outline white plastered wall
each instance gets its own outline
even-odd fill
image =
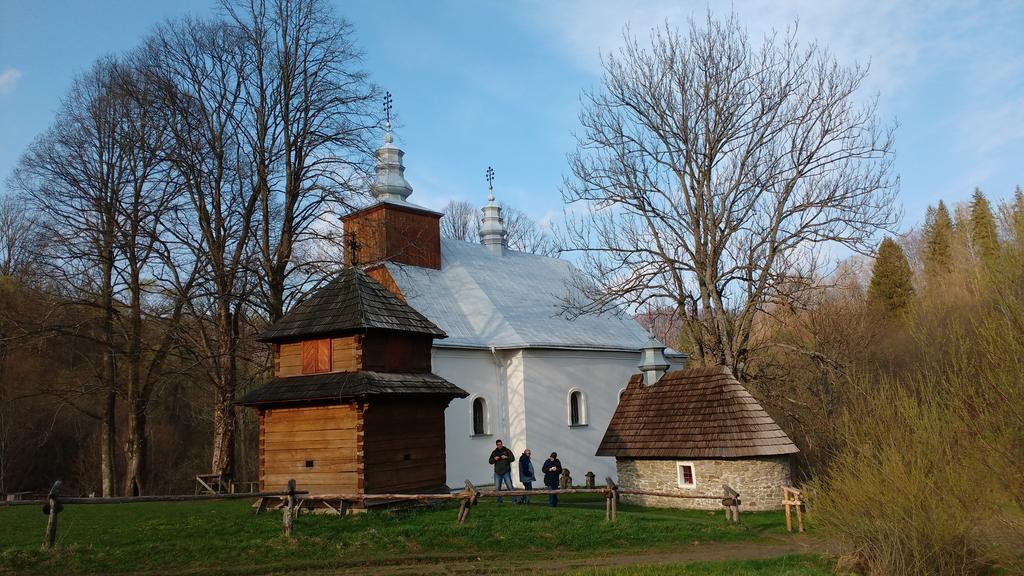
[[[453,349],[434,347],[433,352],[433,372],[469,392],[470,396],[464,399],[454,399],[449,405],[445,413],[446,459],[446,473],[448,486],[458,490],[467,478],[475,484],[487,484],[493,482],[493,471],[487,460],[494,447],[494,441],[499,438],[504,439],[508,431],[508,416],[507,403],[503,398],[503,383],[493,354],[488,350]],[[487,435],[473,435],[472,412],[472,401],[478,397],[483,397],[487,406]]]
[[[534,456],[536,468],[552,451],[556,451],[563,466],[570,469],[574,483],[583,484],[585,472],[591,471],[595,474],[597,483],[603,483],[606,476],[615,477],[615,458],[595,456],[596,451],[618,402],[619,393],[637,370],[638,354],[624,352],[577,351],[530,349],[522,353],[527,395],[525,418],[528,423],[527,439]],[[586,419],[586,426],[569,427],[569,395],[572,390],[580,390],[584,396]]]

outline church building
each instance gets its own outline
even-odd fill
[[[432,372],[468,393],[467,398],[454,398],[445,413],[446,471],[448,485],[493,482],[492,470],[487,460],[499,438],[518,455],[528,447],[538,456],[557,451],[562,462],[578,481],[589,470],[601,478],[615,475],[615,458],[594,456],[627,381],[637,368],[648,335],[629,315],[589,314],[570,320],[559,313],[574,270],[566,260],[509,250],[500,207],[491,193],[482,211],[479,243],[441,238],[439,224],[442,214],[409,201],[413,190],[404,176],[403,151],[396,146],[389,130],[378,153],[372,204],[342,218],[348,243],[345,264],[358,266],[448,335],[432,342],[431,357]],[[518,485],[517,468],[512,474]]]

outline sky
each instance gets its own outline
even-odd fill
[[[663,24],[685,28],[688,18],[734,11],[753,38],[796,25],[799,39],[829,48],[840,63],[871,65],[862,100],[877,97],[882,120],[897,123],[895,167],[900,177],[905,230],[922,222],[925,208],[941,199],[954,203],[967,200],[976,185],[996,200],[1008,198],[1024,178],[1024,2],[991,0],[977,2],[854,0],[828,2],[823,0],[695,2],[677,0],[441,1],[336,1],[336,11],[355,26],[355,41],[365,51],[364,66],[376,83],[393,93],[397,118],[396,143],[406,151],[406,175],[415,190],[409,201],[437,209],[453,198],[484,205],[487,194],[485,168],[495,168],[494,192],[499,200],[525,211],[544,225],[559,220],[564,207],[559,189],[568,170],[566,155],[574,149],[581,91],[600,86],[602,54],[615,53],[625,26],[642,39]],[[147,0],[0,0],[0,194],[7,189],[4,181],[31,140],[48,127],[74,77],[99,57],[132,49],[160,21],[186,14],[211,15],[216,11],[214,0],[151,1]]]

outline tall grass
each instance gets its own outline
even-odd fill
[[[927,348],[921,367],[913,374],[874,380],[856,378],[847,391],[844,412],[836,423],[840,446],[826,477],[819,478],[813,487],[820,524],[846,540],[858,565],[869,574],[931,575],[936,574],[961,575],[978,574],[1000,566],[1014,573],[1024,573],[1024,291],[1015,288],[1000,291],[989,306],[963,323],[950,322],[941,335],[920,343]]]

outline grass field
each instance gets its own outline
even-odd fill
[[[71,573],[241,574],[264,573],[424,573],[441,566],[443,573],[505,573],[514,566],[528,567],[530,572],[567,572],[575,574],[687,574],[830,574],[830,563],[818,556],[787,555],[798,548],[789,546],[781,513],[746,513],[741,526],[726,524],[721,513],[649,509],[622,506],[617,524],[604,523],[604,503],[599,494],[564,497],[561,507],[553,510],[536,501],[529,507],[484,502],[474,509],[466,525],[457,526],[455,505],[410,509],[377,510],[353,517],[302,515],[296,519],[293,539],[281,536],[281,513],[254,515],[247,501],[69,506],[60,515],[57,548],[47,552],[40,549],[46,519],[37,507],[0,508],[0,573],[66,574]],[[693,565],[689,560],[709,560]],[[754,558],[733,562],[730,558]]]

